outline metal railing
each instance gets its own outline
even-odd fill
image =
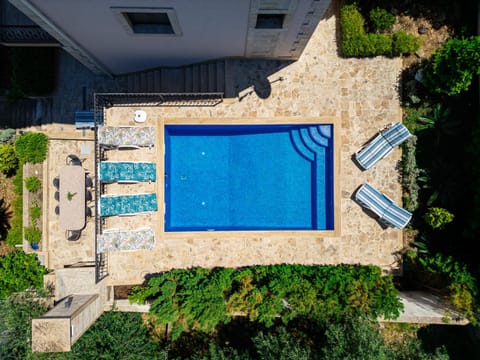
[[[6,25],[2,25],[0,28],[0,43],[7,44],[58,44],[57,40],[39,26],[31,25],[18,25],[12,26]]]
[[[171,106],[194,107],[215,106],[221,103],[223,100],[224,93],[220,92],[207,92],[205,93],[113,93],[95,94],[97,101],[102,103],[107,108],[114,106],[124,107],[129,106],[146,106],[150,107],[155,106]]]

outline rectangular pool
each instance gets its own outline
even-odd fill
[[[297,125],[165,125],[165,231],[289,230],[333,230],[333,124],[307,124]]]

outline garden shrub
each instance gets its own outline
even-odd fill
[[[34,176],[30,176],[32,177],[28,177],[23,181],[25,181],[25,185],[26,189],[30,192],[35,192],[39,190],[41,186],[41,183],[38,177]]]
[[[29,227],[24,227],[24,237],[27,242],[31,244],[38,244],[41,240],[42,235],[42,231],[32,224],[33,225],[27,226]]]
[[[399,56],[405,54],[412,54],[416,52],[420,48],[421,44],[421,38],[407,33],[403,30],[399,30],[392,34],[392,46],[391,51],[394,56]]]
[[[13,181],[15,197],[13,201],[13,216],[10,222],[11,227],[7,235],[6,242],[8,244],[11,246],[15,246],[17,244],[22,244],[23,238],[23,179],[23,167],[20,166],[17,171]]]
[[[368,57],[384,55],[385,56],[397,56],[410,53],[415,52],[420,44],[420,39],[412,35],[409,35],[403,32],[385,35],[387,34],[366,33],[364,26],[364,19],[356,4],[351,4],[343,5],[340,11],[341,35],[341,44],[342,54],[347,57]],[[395,51],[393,51],[394,42],[396,42],[395,47]]]
[[[15,143],[15,153],[21,164],[28,162],[33,163],[39,163],[43,162],[46,158],[47,153],[48,149],[48,138],[45,134],[41,133],[26,132],[20,136],[16,138]]]
[[[423,61],[424,84],[434,92],[450,95],[456,95],[464,91],[468,90],[475,76],[480,75],[480,36],[473,36],[466,38],[453,38],[444,43],[443,47],[436,50],[427,61]]]
[[[434,229],[444,229],[445,225],[453,221],[454,215],[447,210],[442,208],[436,207],[430,207],[423,217],[425,221],[428,225]]]
[[[391,30],[395,22],[395,16],[386,10],[382,8],[377,7],[370,10],[369,14],[369,18],[371,23],[372,31],[375,32],[381,32]]]
[[[479,321],[477,309],[477,296],[478,292],[476,279],[469,271],[467,266],[456,261],[450,256],[446,256],[438,253],[433,256],[425,255],[421,256],[414,252],[407,252],[406,264],[412,268],[412,273],[418,282],[441,291],[447,295],[450,303],[454,308],[460,312],[475,326]]]
[[[14,246],[18,244],[22,244],[23,238],[23,200],[22,196],[17,195],[13,202],[13,216],[10,222],[11,227],[7,235],[6,242],[9,246]]]
[[[325,266],[277,265],[275,266],[257,266],[241,269],[219,268],[213,269],[195,268],[187,270],[177,269],[152,277],[145,286],[134,288],[129,298],[131,302],[151,302],[151,312],[157,319],[157,325],[173,323],[172,338],[177,339],[183,331],[192,330],[210,332],[219,324],[228,323],[234,315],[242,314],[252,320],[270,327],[279,316],[284,324],[297,317],[309,317],[321,321],[339,319],[345,316],[367,315],[377,317],[393,318],[398,316],[401,305],[391,276],[382,276],[380,268],[372,266]]]
[[[46,269],[39,262],[35,254],[28,254],[20,250],[16,250],[0,258],[0,299],[3,299],[13,293],[25,290],[29,288],[42,288],[43,284],[43,276],[46,272]]]
[[[31,221],[35,223],[41,216],[42,209],[37,204],[36,206],[32,206],[29,210],[29,216]]]
[[[15,154],[14,146],[6,144],[0,144],[0,171],[5,174],[9,175],[13,174],[16,170],[18,166],[18,160]]]
[[[12,145],[14,143],[16,132],[16,130],[11,128],[7,128],[9,129],[1,130],[0,131],[0,144],[8,144]]]
[[[404,196],[403,197],[403,205],[405,209],[411,212],[415,211],[419,205],[419,197],[420,187],[417,180],[420,176],[424,174],[424,171],[417,166],[415,153],[417,140],[417,136],[412,136],[402,144],[402,184]]]

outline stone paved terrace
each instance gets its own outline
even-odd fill
[[[351,199],[353,193],[366,180],[401,205],[401,188],[398,169],[401,153],[399,148],[371,169],[363,172],[351,161],[352,154],[385,125],[402,119],[398,90],[402,59],[389,59],[381,57],[370,59],[341,59],[337,52],[337,7],[333,4],[327,16],[320,23],[300,59],[273,72],[259,65],[252,68],[248,61],[234,61],[231,70],[239,92],[239,96],[214,107],[166,107],[146,108],[149,125],[155,124],[160,135],[163,123],[181,121],[192,123],[228,123],[242,120],[254,123],[284,121],[302,123],[304,119],[332,119],[339,144],[339,168],[335,180],[338,191],[338,205],[341,214],[340,225],[336,235],[317,231],[305,232],[280,232],[180,233],[163,233],[152,219],[140,220],[154,223],[157,229],[157,242],[154,250],[110,253],[108,260],[109,270],[108,285],[116,285],[142,283],[146,274],[179,267],[204,266],[229,266],[233,267],[258,264],[298,263],[305,264],[375,264],[389,273],[402,270],[397,255],[403,246],[402,231],[383,227]],[[62,232],[58,231],[58,221],[53,212],[54,207],[49,204],[48,266],[56,269],[80,260],[93,260],[93,228],[88,227],[84,237],[76,244],[68,244]],[[89,140],[80,131],[76,131],[69,125],[42,125],[47,134],[68,133],[73,142],[52,140],[49,154],[48,177],[49,182],[65,159],[66,154],[79,149],[80,144]],[[113,108],[107,112],[107,124],[129,120],[136,108]],[[269,72],[270,90],[257,84]],[[161,175],[156,190],[162,190]],[[159,205],[164,200],[159,195]]]

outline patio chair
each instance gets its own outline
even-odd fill
[[[93,186],[93,181],[91,177],[87,175],[86,174],[85,182],[85,186],[89,188]]]
[[[55,208],[55,213],[56,215],[60,215],[60,207],[57,205]]]
[[[59,188],[60,183],[59,176],[56,176],[53,180],[53,184],[56,189],[60,189]]]
[[[85,195],[85,201],[88,202],[92,201],[93,199],[93,197],[91,191],[86,190]]]
[[[71,154],[69,154],[66,158],[66,164],[68,165],[81,166],[82,164],[82,162],[78,156]]]
[[[60,195],[59,191],[55,191],[54,195],[54,199],[57,201],[61,200],[60,199]]]
[[[388,226],[400,229],[402,229],[410,222],[412,215],[411,213],[394,203],[391,199],[368,183],[364,183],[355,193],[354,198],[358,203],[375,214],[381,222]]]
[[[392,123],[383,129],[371,140],[355,153],[355,158],[359,165],[365,170],[369,169],[379,161],[387,156],[394,148],[402,143],[412,135],[404,125],[400,123]]]
[[[70,241],[74,241],[78,240],[81,236],[81,231],[79,230],[67,230],[65,233],[65,235],[66,239]]]

